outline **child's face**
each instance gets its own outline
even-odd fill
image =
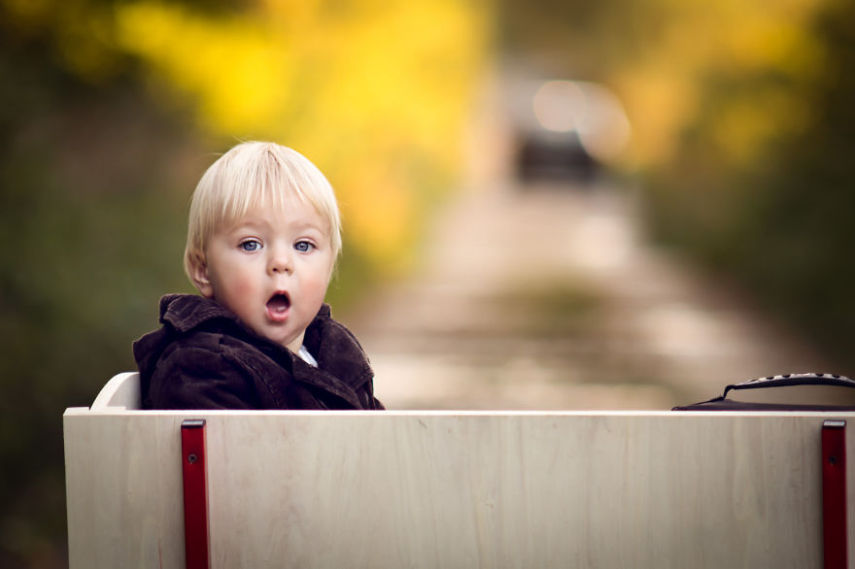
[[[202,294],[226,306],[256,333],[296,352],[302,345],[304,332],[322,305],[330,278],[334,259],[330,241],[328,224],[311,205],[292,198],[282,210],[259,208],[251,209],[246,215],[217,230],[210,240],[205,251],[205,264],[195,268],[196,284]]]

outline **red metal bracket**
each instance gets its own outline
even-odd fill
[[[848,534],[847,529],[846,447],[846,422],[842,420],[825,420],[822,429],[822,471],[823,493],[823,535],[824,569],[847,569],[848,558],[847,545]]]
[[[181,430],[185,536],[185,553],[187,569],[209,569],[210,565],[206,462],[205,419],[187,419],[182,422]]]

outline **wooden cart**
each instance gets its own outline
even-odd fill
[[[64,415],[70,568],[74,569],[183,567],[246,568],[544,568],[846,568],[847,552],[855,542],[852,497],[853,469],[846,470],[846,455],[855,457],[855,438],[846,428],[855,413],[789,412],[435,412],[139,411],[138,375],[130,373],[113,377],[90,408],[69,408]]]

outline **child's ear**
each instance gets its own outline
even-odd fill
[[[203,255],[199,254],[195,254],[190,258],[191,277],[194,284],[202,296],[209,298],[213,298],[213,291],[208,274],[207,265],[206,261]]]

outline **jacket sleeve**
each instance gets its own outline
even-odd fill
[[[152,374],[144,407],[153,409],[258,409],[260,405],[252,381],[241,367],[218,351],[213,351],[205,346],[177,346],[173,345],[163,353]]]

